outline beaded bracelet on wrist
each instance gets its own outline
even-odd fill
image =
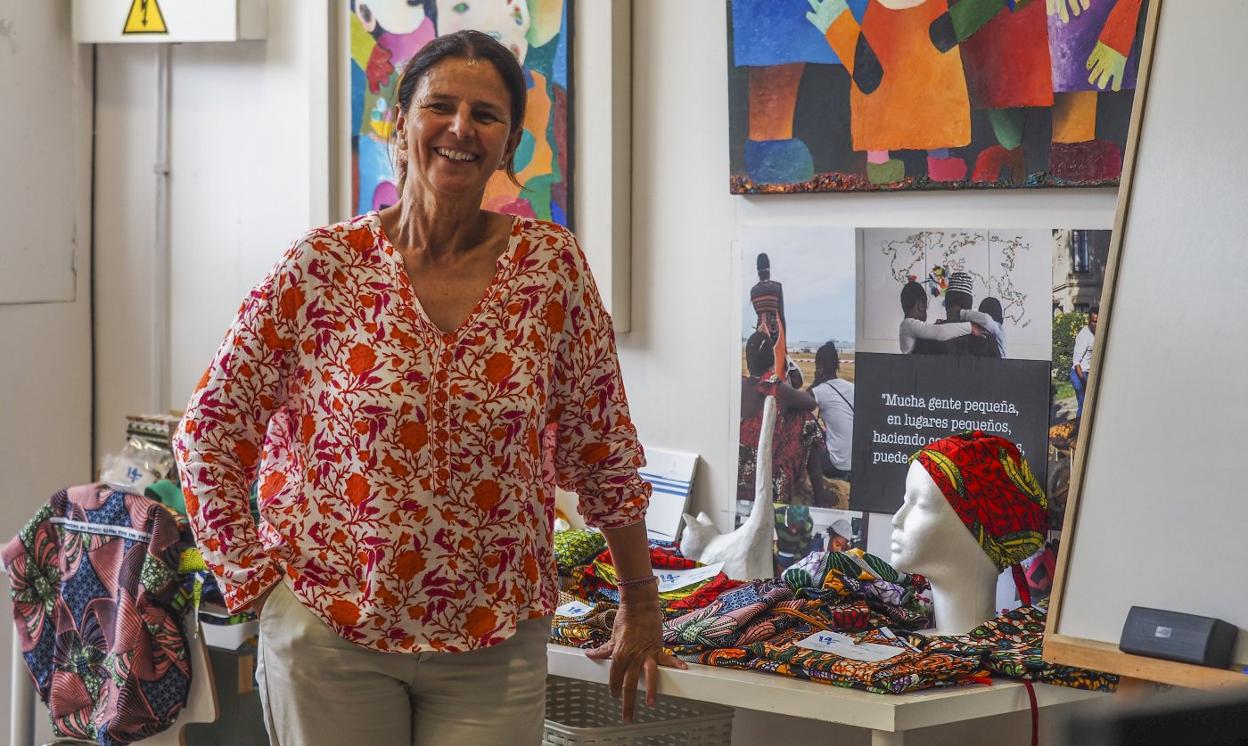
[[[657,583],[658,579],[657,576],[651,575],[648,576],[624,580],[617,580],[616,584],[618,589],[622,590],[629,587],[634,587],[643,585],[653,581]]]

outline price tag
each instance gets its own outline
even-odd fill
[[[561,617],[575,619],[580,619],[590,614],[593,610],[593,606],[577,601],[572,601],[559,606],[555,611],[555,615]]]
[[[673,570],[659,569],[653,570],[653,574],[659,579],[658,592],[663,593],[670,592],[696,584],[713,578],[721,572],[723,566],[723,562],[685,570]]]
[[[856,644],[852,637],[836,632],[817,632],[797,643],[799,647],[820,652],[827,652],[849,659],[866,662],[877,662],[884,661],[906,652],[901,648],[871,643]]]

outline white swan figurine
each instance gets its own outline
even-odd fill
[[[772,446],[777,404],[774,395],[765,400],[757,452],[755,499],[749,516],[741,526],[726,534],[721,534],[707,514],[701,511],[696,517],[684,514],[685,526],[680,542],[680,551],[686,557],[708,565],[723,562],[723,572],[730,578],[740,580],[766,579],[774,576],[773,555],[773,543],[775,524],[772,477]]]

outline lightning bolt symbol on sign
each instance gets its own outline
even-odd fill
[[[158,0],[132,0],[122,34],[169,34]]]

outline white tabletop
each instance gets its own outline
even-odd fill
[[[991,686],[975,685],[936,688],[905,695],[879,694],[789,678],[779,675],[690,664],[689,670],[660,669],[660,693],[701,701],[888,732],[898,732],[1028,710],[1029,702],[1024,685],[1015,680],[995,678]],[[580,649],[552,644],[547,647],[550,674],[607,684],[609,664],[588,659]],[[1112,695],[1038,683],[1034,687],[1039,708],[1102,699]]]

